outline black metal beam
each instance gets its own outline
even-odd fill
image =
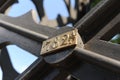
[[[41,42],[37,42],[35,41],[20,35],[11,31],[8,31],[7,29],[0,27],[0,38],[1,36],[0,41],[0,48],[2,48],[8,45],[12,44],[16,45],[25,50],[26,50],[32,54],[37,55],[35,56],[39,56],[41,46]]]
[[[32,79],[39,80],[37,79],[44,80],[60,80],[67,79],[65,78],[69,75],[64,71],[62,71],[53,67],[46,63],[44,61],[42,58],[38,58],[31,66],[20,75],[14,80],[34,80]]]
[[[92,9],[81,19],[79,20],[81,21],[77,21],[79,22],[75,24],[74,27],[79,29],[79,32],[84,41],[84,43],[85,43],[90,40],[90,39],[96,35],[96,33],[98,33],[105,25],[109,23],[109,21],[111,21],[120,11],[120,1],[118,0],[102,0]]]
[[[107,56],[101,55],[98,53],[93,52],[83,49],[79,48],[75,48],[75,51],[72,53],[76,53],[74,54],[81,59],[83,59],[89,62],[91,62],[97,65],[102,66],[107,68],[105,69],[110,69],[112,71],[119,72],[120,74],[120,61],[113,58],[111,58]]]
[[[42,26],[38,24],[35,23],[33,19],[33,15],[34,16],[32,13],[34,12],[31,11],[26,14],[22,16],[17,18],[13,18],[6,16],[2,14],[0,16],[0,31],[1,29],[0,34],[1,38],[0,39],[0,44],[1,44],[0,46],[2,47],[9,44],[15,44],[23,49],[27,50],[28,51],[37,56],[39,56],[41,45],[43,40],[45,40],[54,33],[57,29],[44,26]],[[26,21],[21,21],[24,20]]]
[[[7,48],[3,47],[5,48],[2,48],[0,55],[0,65],[2,69],[3,73],[3,80],[12,80],[20,74],[18,73],[16,73],[18,72],[14,69],[10,59],[9,54],[7,50]]]
[[[116,63],[111,61],[112,59],[117,61],[120,62],[120,53],[119,55],[120,51],[120,45],[118,44],[114,44],[111,42],[110,41],[111,38],[116,34],[120,32],[120,26],[119,28],[120,24],[120,13],[114,18],[112,19],[114,20],[112,20],[100,31],[96,34],[96,36],[89,41],[87,41],[89,42],[85,44],[85,49],[86,49],[93,52],[97,53],[99,55],[106,56],[106,58],[107,56],[106,61],[109,63],[109,61],[113,63],[110,64],[113,65],[115,68],[115,64],[119,69],[120,66],[118,66],[118,63],[114,64]],[[108,58],[111,58],[111,60],[108,59],[108,62],[107,59]],[[118,69],[117,71],[119,71]]]
[[[0,0],[0,13],[4,13],[6,10],[6,9],[10,7],[13,3],[18,2],[17,0]]]

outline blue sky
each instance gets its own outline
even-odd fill
[[[22,73],[29,65],[30,67],[30,63],[31,65],[37,58],[36,56],[32,55],[28,52],[24,50],[21,49],[15,45],[11,45],[7,46],[9,53],[10,59],[11,57],[11,61],[13,65],[13,66],[16,70],[17,72]],[[47,15],[49,19],[55,19],[57,16],[57,14],[60,14],[64,16],[69,16],[64,3],[63,0],[44,0],[44,5]],[[8,16],[17,17],[22,15],[26,13],[31,10],[36,10],[35,6],[34,5],[31,1],[32,0],[19,0],[19,4],[14,4],[9,11],[8,15],[7,13]],[[2,72],[0,67],[0,80],[2,80]],[[74,0],[71,0],[73,7],[74,5]]]
[[[55,19],[58,13],[64,16],[68,16],[68,13],[65,6],[64,7],[64,2],[61,0],[44,0],[44,6],[46,10],[47,15],[49,19]],[[19,4],[17,4],[13,5],[11,10],[10,10],[8,15],[11,16],[16,17],[26,13],[32,9],[32,10],[36,10],[35,6],[34,5],[31,1],[32,0],[19,0]]]

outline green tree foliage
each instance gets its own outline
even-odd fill
[[[95,6],[97,3],[101,1],[102,0],[93,0],[91,4],[91,8]]]
[[[114,43],[120,44],[120,34],[118,34],[114,36],[113,39],[109,40]]]

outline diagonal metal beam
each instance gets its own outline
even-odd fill
[[[113,19],[113,20],[108,23],[97,35],[96,33],[96,36],[87,43],[86,43],[85,47],[86,49],[97,53],[101,55],[103,55],[112,59],[115,59],[117,61],[117,59],[119,63],[120,59],[120,54],[119,56],[120,50],[120,45],[118,45],[114,44],[109,41],[106,40],[109,40],[116,34],[120,32],[120,26],[119,28],[120,24],[120,13],[114,18]],[[111,64],[113,65],[116,63],[114,62]],[[116,66],[119,64],[117,62]],[[119,65],[118,67],[120,67]]]
[[[118,0],[102,0],[92,9],[79,21],[74,25],[74,27],[79,29],[79,32],[84,41],[85,44],[87,41],[88,41],[98,33],[105,25],[109,23],[109,21],[111,21],[120,11],[120,1]]]
[[[60,80],[64,79],[69,75],[67,73],[55,68],[54,68],[48,64],[44,62],[45,61],[41,59],[43,58],[38,58],[31,66],[20,75],[14,80],[30,80],[34,79],[39,80],[37,79],[44,80]]]
[[[3,13],[5,12],[7,8],[11,6],[13,3],[18,2],[18,0],[0,0],[0,12]]]
[[[67,71],[62,71],[53,67],[53,66],[48,65],[50,64],[46,64],[46,63],[43,59],[42,61],[42,57],[39,56],[39,59],[34,62],[26,71],[16,78],[16,80],[21,79],[27,79],[25,80],[34,79],[32,78],[37,79],[44,79],[42,80],[50,78],[48,79],[50,80],[62,80],[67,78],[68,74],[68,73],[65,72]],[[66,32],[71,30],[74,28],[70,28],[64,27],[59,30],[61,31],[57,31],[55,32],[56,34],[53,33],[51,37],[54,36],[55,36],[64,32]]]
[[[4,46],[10,44],[15,44],[24,49],[28,51],[37,56],[39,56],[41,45],[42,41],[45,40],[55,32],[53,31],[57,31],[56,30],[55,28],[52,28],[44,26],[39,25],[35,23],[32,17],[34,17],[33,12],[32,10],[32,12],[28,12],[28,13],[18,18],[13,18],[0,14],[0,31],[1,29],[0,34],[1,38],[0,39],[0,44],[2,44],[1,47],[3,44],[1,43],[5,43],[4,44]],[[23,21],[21,20],[25,20],[25,22]]]
[[[75,49],[72,54],[69,54],[69,50],[71,52],[73,52],[68,49],[68,53],[66,49],[66,53],[65,50],[65,49],[55,54],[51,55],[45,57],[45,60],[52,65],[69,72],[74,76],[79,79],[88,80],[102,80],[105,78],[108,80],[117,80],[120,76],[119,77],[120,69],[119,53],[120,51],[119,46],[115,46],[111,44],[106,42],[102,43],[103,41],[97,39],[105,35],[100,35],[102,34],[95,35],[100,32],[99,31],[103,34],[106,33],[108,29],[112,28],[113,26],[119,33],[119,28],[117,28],[119,25],[119,16],[116,17],[116,15],[118,15],[120,11],[119,9],[120,7],[120,2],[119,4],[117,0],[111,1],[113,0],[104,0],[97,6],[94,8],[95,10],[88,13],[89,16],[83,18],[83,22],[81,19],[81,22],[76,26],[79,30],[80,36],[82,32],[83,34],[84,32],[84,31],[88,30],[89,34],[86,33],[82,35],[83,40],[85,39],[85,48],[83,49],[79,48],[75,48]],[[110,8],[114,8],[115,11],[111,10],[108,9]],[[94,13],[96,16],[95,21],[94,18]],[[93,24],[93,26],[90,27],[90,24]],[[92,36],[92,31],[95,34],[93,35]],[[84,76],[86,73],[88,77]],[[59,61],[59,60],[64,60],[60,62]],[[111,26],[108,24],[112,24],[112,26]],[[101,45],[103,47],[100,49]],[[110,48],[109,50],[107,47],[107,46]],[[107,25],[109,26],[107,28],[106,25]],[[103,16],[103,14],[105,15],[107,16]],[[110,22],[112,19],[112,23]],[[107,30],[106,30],[103,28],[106,28]],[[100,31],[103,29],[104,31]],[[108,53],[112,53],[112,55],[110,54]],[[101,3],[102,6],[100,6]],[[117,4],[116,5],[116,6],[113,5]],[[105,8],[105,9],[102,8],[106,7]],[[91,14],[92,16],[92,17],[90,16]],[[98,12],[101,11],[103,12]],[[113,53],[116,52],[115,54]],[[104,54],[99,54],[102,53]],[[81,61],[83,62],[82,64]],[[87,61],[85,62],[82,61]],[[70,66],[73,65],[75,66]],[[96,31],[97,29],[97,33]],[[85,36],[86,38],[84,38]],[[114,46],[114,50],[113,48]],[[107,52],[106,50],[107,48]],[[66,56],[67,54],[67,58]],[[82,66],[83,64],[83,68]],[[84,75],[82,75],[83,73]],[[112,13],[109,13],[110,12]],[[114,12],[116,13],[113,13]],[[101,17],[102,16],[104,17]],[[100,20],[97,20],[98,19]],[[89,43],[86,43],[87,42]],[[63,53],[65,54],[62,54]],[[94,77],[95,76],[97,77]]]
[[[37,56],[39,56],[39,54],[41,46],[41,42],[37,42],[35,41],[20,35],[15,33],[11,31],[8,31],[7,29],[0,27],[0,38],[1,36],[0,41],[0,48],[2,48],[6,46],[7,45],[14,44],[22,48],[23,49],[28,51],[33,54]]]
[[[44,26],[37,24],[34,20],[35,15],[34,11],[31,11],[22,16],[16,18],[12,18],[1,14],[0,17],[0,25],[5,28],[14,32],[21,34],[22,36],[26,36],[30,38],[31,39],[37,39],[39,41],[40,40],[44,40],[45,37],[47,39],[49,35],[55,31],[57,30],[54,28]],[[24,20],[26,21],[23,21]],[[24,35],[25,34],[27,35]]]
[[[3,80],[12,80],[19,75],[13,67],[13,65],[11,63],[8,53],[7,48],[3,48],[1,51],[0,58],[0,65],[2,69],[3,73]]]

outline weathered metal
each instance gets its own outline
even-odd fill
[[[80,47],[83,48],[84,46],[82,41],[78,33],[78,31],[79,30],[75,29],[74,30],[64,33],[49,39],[45,41],[43,41],[40,55],[44,55],[49,54],[53,52],[56,53],[54,52],[62,49],[71,47],[76,46],[78,46],[78,43]]]
[[[114,36],[114,35],[120,32],[120,1],[118,0],[103,0],[89,12],[73,27],[63,27],[59,29],[40,25],[35,23],[32,18],[33,14],[30,12],[22,16],[17,18],[13,18],[0,14],[0,47],[1,49],[0,64],[3,70],[3,74],[4,80],[34,80],[64,80],[66,79],[68,75],[74,76],[74,79],[89,80],[119,80],[120,78],[120,46],[112,43],[108,41]],[[82,42],[82,46],[84,42],[84,47],[76,46],[68,47],[69,45],[59,50],[56,48],[54,51],[50,50],[52,54],[44,56],[40,56],[40,54],[42,46],[42,42],[50,38],[52,38],[52,42],[57,37],[55,36],[61,37],[62,36],[57,36],[65,33],[70,34],[67,32],[72,31],[77,28],[78,29],[78,33],[82,39],[83,43]],[[39,57],[30,67],[21,74],[20,75],[12,68],[11,63],[8,56],[5,46],[11,44],[15,44],[24,49]],[[6,71],[13,73],[13,76],[9,74],[6,73]],[[4,58],[1,56],[7,54]],[[77,43],[78,46],[81,43]],[[8,61],[5,64],[4,61]],[[9,64],[9,66],[5,65]],[[75,37],[78,38],[78,36]],[[49,53],[49,51],[46,52]]]

